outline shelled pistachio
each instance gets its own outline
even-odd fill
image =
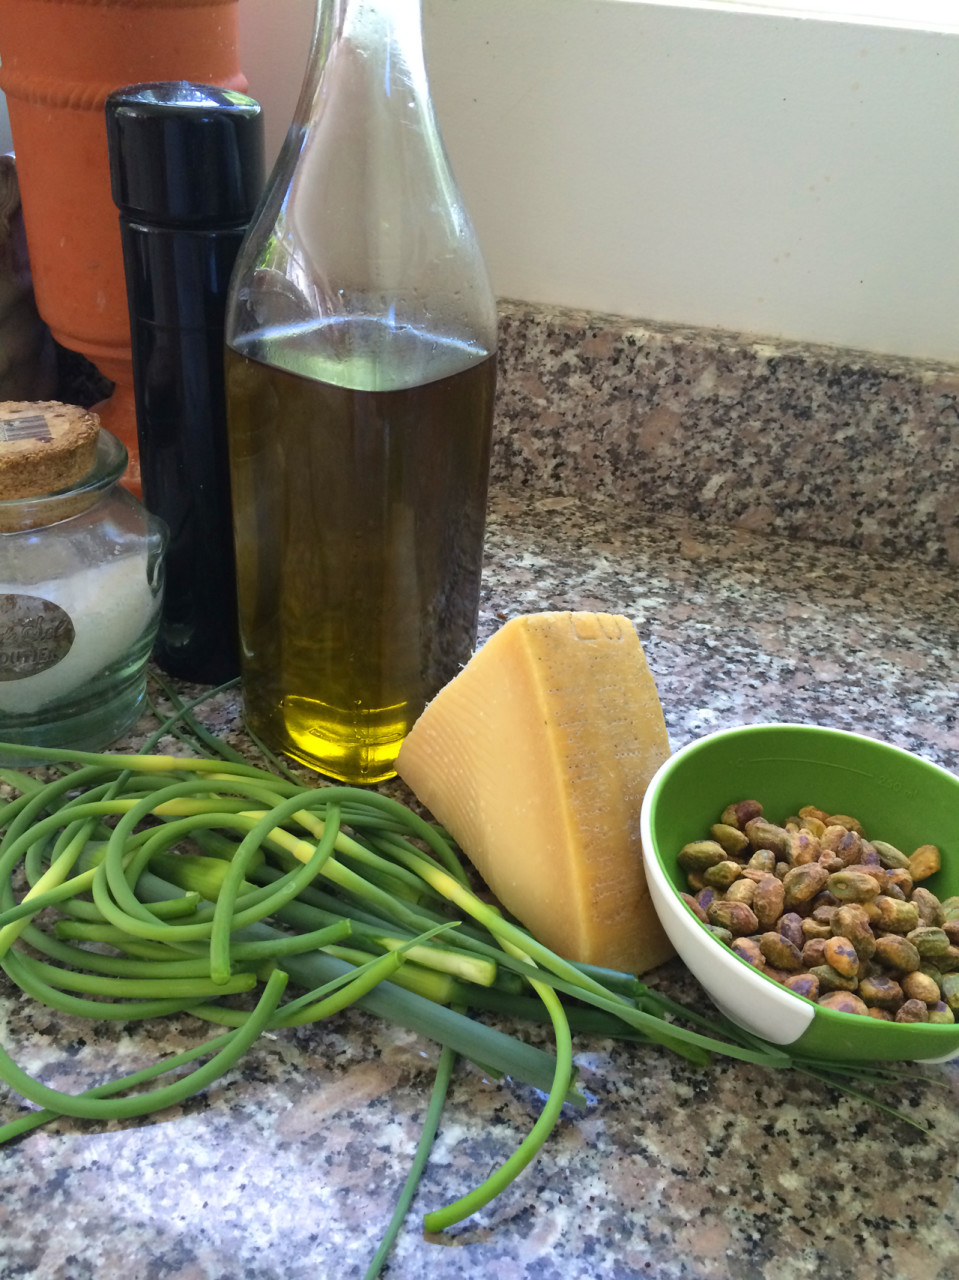
[[[808,805],[778,824],[767,819],[758,800],[748,799],[728,804],[704,838],[684,846],[677,859],[687,874],[689,891],[681,896],[710,931],[745,960],[795,992],[831,1009],[906,1022],[951,1022],[959,1013],[959,895],[942,900],[920,883],[941,868],[940,850],[927,842],[908,854],[886,841],[870,839],[858,818]]]

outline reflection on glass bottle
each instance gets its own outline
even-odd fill
[[[269,744],[339,780],[368,783],[391,775],[399,744],[426,702],[465,662],[475,644],[495,379],[496,306],[474,234],[447,162],[430,101],[423,56],[419,0],[320,0],[311,61],[296,118],[234,273],[227,325],[226,372],[245,711],[250,727]]]

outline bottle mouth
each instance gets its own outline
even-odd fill
[[[95,461],[90,470],[77,481],[62,489],[28,497],[0,499],[0,533],[14,533],[53,524],[77,515],[93,506],[107,490],[111,489],[123,475],[128,463],[128,453],[124,443],[102,426],[97,437]]]

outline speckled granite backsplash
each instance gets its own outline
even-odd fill
[[[941,566],[959,563],[959,368],[829,348],[778,343],[717,331],[657,325],[615,317],[502,302],[498,433],[494,444],[493,477],[497,486],[538,496],[618,497],[637,513],[676,513],[715,523],[833,543],[886,557],[906,556]]]

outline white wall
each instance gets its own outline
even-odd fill
[[[959,362],[959,35],[722,9],[706,9],[637,0],[423,0],[428,56],[440,125],[501,295],[630,315]],[[295,101],[312,25],[312,0],[240,0],[242,55],[252,89],[267,111],[272,148],[278,146]]]
[[[425,28],[434,95],[446,142],[501,296],[613,312],[645,319],[705,325],[959,363],[959,34],[781,16],[727,6],[712,10],[661,0],[424,0]],[[239,0],[242,62],[267,115],[269,153],[275,154],[292,114],[309,47],[314,0]],[[0,153],[11,145],[0,98]]]
[[[4,154],[12,150],[12,141],[9,128],[9,123],[4,95],[0,92],[0,154]]]

